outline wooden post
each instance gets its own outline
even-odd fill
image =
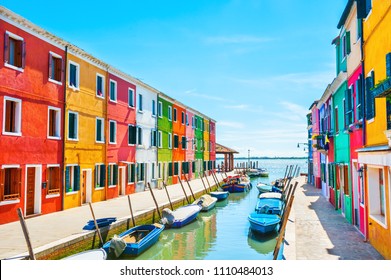
[[[165,190],[170,204],[171,210],[174,210],[173,207],[169,194],[167,188],[167,184],[166,186],[165,182],[163,182],[163,186]]]
[[[29,253],[29,256],[30,260],[36,260],[33,250],[31,242],[29,235],[28,229],[23,216],[21,208],[17,208],[17,212],[21,225],[23,232],[27,245]]]
[[[135,221],[132,208],[131,202],[130,195],[128,195],[128,202],[130,210],[132,222],[133,222],[133,227],[135,227],[136,223],[135,225]]]
[[[194,200],[196,200],[195,196],[193,192],[189,182],[186,177],[185,175],[185,179],[187,183],[191,193]],[[182,184],[182,182],[180,176],[178,176],[178,178],[181,184]]]
[[[203,178],[201,175],[200,178],[202,182],[204,188],[206,192],[207,194],[208,192],[206,186],[203,180]]]
[[[220,186],[220,185],[217,178],[216,174],[214,174],[216,173],[212,174],[212,176],[216,184],[216,191]]]
[[[275,248],[273,254],[273,260],[276,260],[278,256],[279,251],[285,235],[285,230],[287,222],[293,202],[294,198],[294,193],[298,182],[296,182],[296,183],[293,190],[292,195],[288,203],[287,209],[286,210],[283,215],[282,225],[281,226],[279,230],[279,234]]]
[[[188,204],[190,204],[190,202],[185,190],[181,180],[179,180],[183,191]]]
[[[211,190],[211,186],[209,182],[205,173],[204,171],[204,178],[205,176],[209,189],[209,193]]]
[[[150,191],[156,207],[156,209],[160,219],[161,219],[161,215],[158,204],[154,195],[151,187],[149,181],[147,184]]]
[[[89,206],[92,214],[95,226],[97,232],[101,243],[100,245],[103,245],[103,239],[101,235],[100,230],[97,223],[94,212],[92,206],[91,202],[89,202]]]

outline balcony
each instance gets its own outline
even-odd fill
[[[312,138],[312,147],[317,151],[321,153],[327,154],[327,153],[329,149],[329,140],[328,142],[326,138],[327,136],[322,134],[320,135],[314,135]]]
[[[384,97],[389,97],[387,96],[391,95],[391,77],[389,77],[379,83],[372,89],[371,90],[373,97],[377,98]]]

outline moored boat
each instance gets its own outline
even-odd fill
[[[191,204],[189,205],[183,206],[173,211],[167,208],[166,208],[162,210],[162,214],[161,223],[170,228],[178,228],[182,227],[195,220],[202,208],[200,205],[196,204]]]
[[[204,212],[208,211],[214,207],[215,207],[217,200],[217,198],[213,197],[212,196],[208,194],[205,194],[193,202],[193,204],[197,204],[201,206],[201,211],[205,211]]]
[[[250,223],[250,229],[256,232],[258,232],[264,234],[272,232],[277,230],[281,221],[281,219],[279,215],[271,214],[258,213],[255,211],[251,213],[250,213],[248,217],[248,219]]]
[[[263,194],[261,193],[274,192],[280,192],[280,193],[282,192],[279,188],[268,184],[262,183],[261,182],[257,184],[257,188],[259,192],[259,193]]]
[[[116,221],[116,218],[114,217],[107,217],[109,218],[104,218],[96,219],[96,224],[97,222],[98,228],[99,228],[107,226]],[[94,220],[89,220],[85,226],[84,225],[83,230],[92,230],[96,229]]]
[[[256,203],[255,211],[258,213],[270,214],[274,214],[281,215],[283,210],[283,206],[284,204],[282,200],[278,198],[258,198],[257,205]]]
[[[221,201],[227,199],[229,195],[229,192],[227,191],[216,191],[208,193],[213,197],[217,198],[217,201]]]
[[[106,260],[107,258],[107,254],[105,250],[101,248],[99,249],[95,249],[89,250],[72,255],[69,256],[62,259],[63,260]]]
[[[111,256],[113,255],[118,258],[118,257],[123,255],[130,256],[136,256],[140,254],[157,242],[161,233],[165,227],[164,225],[155,223],[156,224],[151,224],[136,226],[128,230],[123,232],[117,236],[115,236],[109,241],[104,244],[102,248]]]
[[[223,181],[225,182],[221,187],[221,188],[223,191],[227,191],[231,193],[243,192],[247,191],[250,187],[250,181],[247,177],[239,176],[241,175],[237,175],[232,177],[228,177]]]

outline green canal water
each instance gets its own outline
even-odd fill
[[[227,200],[217,203],[215,208],[208,212],[202,212],[198,215],[197,220],[179,229],[168,229],[163,231],[158,242],[135,259],[140,260],[253,260],[272,259],[274,249],[276,242],[276,234],[272,234],[267,236],[255,235],[250,231],[247,217],[254,208],[257,200],[258,192],[256,185],[259,182],[269,183],[276,179],[284,176],[287,165],[298,165],[300,168],[300,172],[307,172],[307,165],[306,160],[287,160],[274,159],[270,160],[259,160],[259,166],[269,169],[269,178],[256,178],[252,179],[253,188],[249,191],[245,193],[231,193]]]

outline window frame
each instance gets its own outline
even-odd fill
[[[16,41],[21,41],[22,46],[21,49],[21,67],[19,67],[15,65],[9,63],[10,57],[10,50],[8,50],[8,58],[5,59],[4,64],[5,67],[10,68],[14,70],[16,70],[20,72],[24,72],[26,55],[26,51],[25,44],[26,44],[24,38],[11,32],[7,31],[5,33],[8,37],[8,42],[3,45],[7,45],[8,49],[10,49],[10,42],[9,40],[10,38]]]
[[[163,103],[160,101],[158,101],[157,113],[159,118],[163,118]]]
[[[134,101],[135,94],[135,90],[132,88],[128,87],[128,107],[133,108],[135,108],[135,99]],[[131,97],[130,99],[130,95],[131,93]]]
[[[79,131],[79,113],[74,111],[69,110],[67,116],[68,114],[67,123],[67,140],[72,141],[79,141],[78,133]],[[70,122],[69,124],[70,117],[69,119],[70,114],[74,114],[76,117],[75,126],[76,134],[76,138],[70,138],[69,135],[70,132],[69,127]]]
[[[117,144],[117,121],[113,120],[109,120],[109,144]],[[112,141],[111,137],[112,133],[112,129],[111,124],[114,124],[114,141]]]
[[[3,101],[3,122],[2,135],[13,136],[22,136],[22,100],[17,98],[6,96],[4,96]],[[6,131],[6,107],[7,101],[13,102],[17,103],[15,110],[16,110],[15,115],[15,132],[12,132]]]
[[[137,95],[137,110],[139,113],[143,113],[143,94],[139,93]]]
[[[52,69],[54,68],[53,63],[50,60],[54,58],[55,59],[60,59],[61,61],[61,73],[60,80],[53,79],[51,74],[50,71],[50,67],[49,68],[48,79],[48,81],[54,83],[58,85],[62,85],[63,80],[63,76],[62,74],[64,70],[63,67],[64,61],[61,55],[59,55],[51,51],[49,51],[49,66],[52,63]]]
[[[105,99],[105,76],[99,73],[96,73],[96,97],[103,99]],[[102,86],[102,92],[101,97],[98,93],[98,77],[102,78],[101,79],[102,83],[101,88]]]
[[[168,105],[168,115],[167,116],[169,121],[172,121],[172,106]]]
[[[156,100],[152,99],[152,108],[151,113],[152,117],[156,117],[157,113],[156,102]]]
[[[113,80],[114,79],[109,79],[109,101],[115,103],[119,102],[118,101],[118,88],[117,81]],[[112,99],[112,89],[111,84],[114,84],[114,95],[115,99]]]
[[[68,87],[75,91],[79,91],[80,89],[80,65],[77,63],[71,60],[68,60]],[[78,85],[71,85],[70,81],[71,77],[71,65],[75,66],[76,68],[76,74],[75,72],[76,78],[75,76],[76,84]]]
[[[96,117],[95,128],[95,142],[97,143],[101,143],[99,144],[105,143],[104,122],[105,124],[104,118],[100,117]],[[101,121],[101,133],[100,131],[102,139],[101,141],[98,141],[97,137],[98,131],[98,120]]]
[[[48,125],[47,132],[47,137],[48,139],[57,140],[61,140],[61,108],[57,108],[52,106],[48,106],[48,118],[47,127]],[[50,111],[54,111],[56,112],[56,116],[55,125],[56,129],[55,129],[58,135],[59,136],[51,136],[49,135],[50,131],[50,115],[51,117]]]
[[[172,149],[172,134],[170,133],[168,133],[168,149]]]

